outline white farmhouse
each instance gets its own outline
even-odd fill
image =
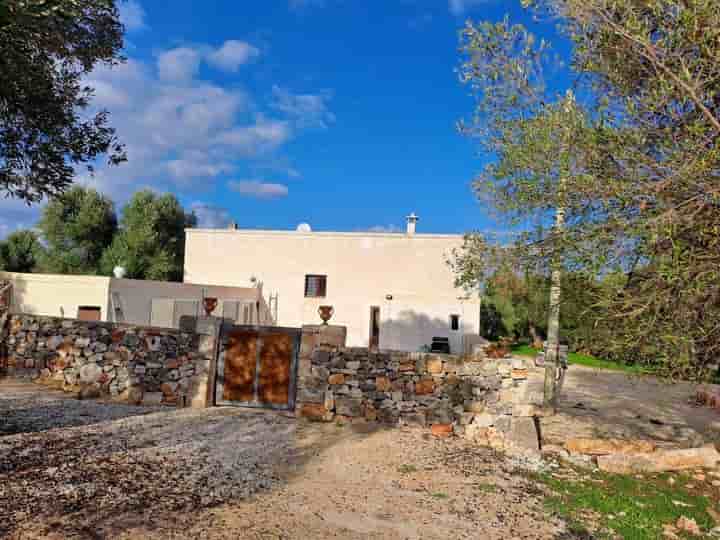
[[[480,301],[476,293],[470,295],[454,286],[454,277],[446,261],[452,249],[462,246],[463,235],[415,234],[417,216],[410,215],[406,233],[349,232],[312,232],[306,224],[295,231],[279,231],[227,229],[186,229],[184,282],[247,288],[261,282],[275,325],[294,327],[321,322],[318,312],[320,306],[332,306],[334,313],[330,323],[347,327],[347,342],[349,346],[375,347],[393,350],[416,351],[431,345],[433,338],[448,338],[453,354],[467,351],[478,341]]]

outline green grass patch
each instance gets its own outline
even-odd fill
[[[432,493],[432,497],[439,499],[445,499],[449,498],[449,495],[447,493],[441,492],[434,492],[436,493]]]
[[[600,359],[593,356],[570,352],[568,355],[568,361],[570,365],[579,365],[599,369],[619,371],[637,375],[646,374],[651,374],[652,371],[643,366],[633,365],[628,365],[611,361]],[[512,353],[519,356],[534,357],[540,351],[526,344],[518,344],[511,348]]]
[[[404,464],[397,468],[399,473],[405,474],[409,474],[417,472],[417,467],[413,465],[409,464]]]
[[[576,471],[572,478],[559,478],[549,474],[536,475],[537,479],[548,487],[550,493],[545,495],[545,503],[550,510],[564,518],[575,533],[581,536],[585,531],[592,531],[594,538],[622,538],[626,540],[655,540],[663,537],[663,525],[670,524],[674,525],[681,516],[694,519],[705,534],[716,525],[708,510],[715,502],[711,498],[688,490],[682,487],[688,479],[679,476],[675,485],[669,485],[666,474],[641,479],[630,476],[604,474],[600,472]]]
[[[476,488],[480,491],[484,493],[496,493],[498,490],[498,486],[494,484],[485,484],[481,483],[476,485]]]

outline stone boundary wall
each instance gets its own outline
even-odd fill
[[[142,404],[203,407],[213,404],[211,380],[220,320],[212,318],[189,321],[194,331],[184,331],[102,322],[95,322],[21,314],[11,316],[6,340],[8,372],[17,376],[29,376],[42,383],[75,393],[81,398],[108,397],[136,404]],[[184,321],[184,328],[188,329],[188,321]]]
[[[512,428],[512,416],[522,411],[512,411],[518,396],[523,392],[528,373],[523,359],[486,359],[480,355],[469,359],[457,356],[426,353],[376,352],[361,348],[345,348],[341,346],[344,341],[329,327],[311,343],[301,349],[296,415],[313,420],[348,422],[376,422],[430,427],[436,435],[447,435],[454,433],[501,449]]]

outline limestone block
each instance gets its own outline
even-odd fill
[[[597,457],[598,466],[602,471],[620,474],[626,474],[648,472],[654,473],[702,468],[714,468],[720,459],[720,455],[712,444],[698,448],[671,450],[658,450],[652,453],[632,455],[626,454],[613,454]]]
[[[473,420],[472,425],[480,428],[484,428],[489,427],[494,425],[496,418],[492,415],[488,413],[482,412],[484,413],[477,414]]]
[[[350,417],[358,417],[362,415],[362,400],[354,398],[336,397],[335,404],[335,410],[337,414]]]
[[[418,395],[425,395],[432,394],[435,389],[435,383],[433,379],[423,379],[416,382],[415,385],[415,393]]]
[[[540,449],[537,428],[534,419],[526,417],[512,418],[512,420],[509,438],[513,448],[525,452],[539,452]]]
[[[51,336],[47,341],[47,348],[51,350],[57,350],[59,346],[63,344],[65,339],[61,336]]]
[[[322,404],[312,403],[301,403],[299,406],[297,415],[312,421],[328,422],[333,420],[334,414],[326,409]]]
[[[429,373],[435,375],[439,374],[443,372],[443,362],[441,358],[435,357],[428,357],[426,360],[426,368]]]
[[[143,405],[161,405],[163,398],[163,392],[149,392],[144,394],[142,401]]]
[[[98,381],[103,372],[101,367],[94,363],[87,363],[80,368],[79,373],[81,382],[88,384],[94,383]]]
[[[345,384],[346,377],[344,374],[336,373],[331,375],[327,378],[327,382],[331,385],[341,385]]]
[[[125,390],[121,396],[124,397],[131,404],[139,405],[143,401],[143,397],[144,393],[142,388],[138,386],[133,386]]]
[[[566,441],[565,448],[569,453],[577,453],[596,456],[612,454],[621,454],[632,455],[650,453],[656,451],[656,445],[652,441],[642,440],[599,439],[581,438],[573,438]],[[519,407],[515,405],[513,409],[513,415],[515,415],[515,408]]]
[[[485,410],[486,404],[482,401],[469,400],[464,402],[464,407],[467,412],[477,413],[481,413]]]
[[[431,432],[433,436],[441,438],[445,438],[450,437],[453,433],[453,428],[452,424],[433,424],[431,427]]]

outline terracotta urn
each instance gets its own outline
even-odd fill
[[[216,308],[218,304],[218,299],[215,297],[205,297],[203,300],[203,306],[207,316],[209,317]]]
[[[323,322],[323,325],[328,325],[328,321],[330,320],[334,313],[334,307],[327,305],[323,305],[318,307],[318,313]]]

